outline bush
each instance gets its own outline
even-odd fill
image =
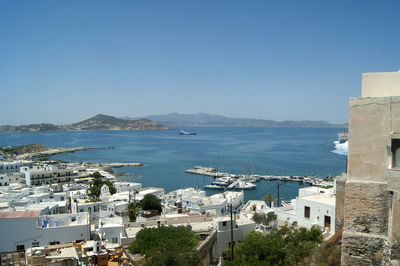
[[[152,194],[146,194],[141,202],[141,206],[143,210],[145,210],[149,211],[154,210],[158,211],[158,213],[160,213],[162,212],[162,208],[160,200],[154,195]]]
[[[305,257],[309,256],[322,240],[322,231],[317,227],[313,227],[309,230],[303,227],[298,229],[294,224],[290,226],[284,226],[278,229],[273,229],[270,233],[265,235],[257,232],[250,233],[243,242],[239,243],[234,249],[234,261],[229,261],[231,249],[227,249],[227,258],[224,262],[224,265],[294,265],[300,262]]]
[[[200,240],[200,236],[199,236],[183,226],[173,227],[171,226],[167,227],[163,226],[158,228],[146,228],[139,231],[134,242],[128,248],[132,254],[140,254],[146,256],[146,265],[199,265],[200,261],[200,255],[195,249]]]

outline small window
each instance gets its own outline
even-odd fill
[[[25,249],[24,245],[17,245],[16,247],[17,251],[24,251]]]
[[[227,222],[225,221],[221,224],[224,226],[226,226]]]
[[[60,244],[60,241],[54,241],[49,243],[51,245],[56,245]]]
[[[392,139],[391,143],[392,159],[392,168],[396,168],[400,167],[400,139]]]
[[[40,246],[38,241],[34,241],[33,243],[32,241],[32,247],[39,247]]]
[[[310,218],[310,207],[306,206],[305,205],[304,214],[305,219],[306,218]]]
[[[112,243],[118,243],[118,238],[112,238]]]

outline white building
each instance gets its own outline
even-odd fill
[[[21,161],[17,160],[13,161],[4,161],[0,162],[0,172],[7,172],[5,173],[14,172],[18,172],[20,171],[20,167],[24,165],[25,164]]]
[[[48,165],[37,165],[30,167],[25,166],[20,168],[20,172],[25,175],[25,181],[27,185],[32,186],[47,185],[56,183],[60,183],[73,181],[74,177],[74,172],[72,168],[60,169],[57,167],[52,165]]]
[[[222,219],[218,219],[216,225],[218,234],[217,236],[218,240],[217,241],[218,249],[217,253],[220,258],[223,252],[230,246],[231,238],[231,222],[230,217],[225,217]],[[247,235],[255,230],[255,222],[243,216],[234,215],[233,224],[233,240],[236,245],[239,242],[244,240]]]
[[[244,195],[243,191],[238,192],[232,191],[225,191],[224,193],[220,193],[210,196],[210,198],[214,198],[227,199],[228,203],[228,204],[232,204],[233,209],[235,210],[242,206],[244,202]]]
[[[9,179],[8,174],[0,174],[0,186],[9,186],[10,182]]]
[[[189,197],[186,197],[182,198],[182,207],[183,211],[189,211],[194,213],[203,214],[214,214],[218,216],[224,215],[228,210],[228,200],[225,198],[218,198],[204,197],[193,196]]]
[[[121,244],[121,239],[124,235],[124,227],[123,223],[122,218],[118,216],[113,217],[100,218],[99,220],[98,231],[99,231],[103,241]]]
[[[279,220],[291,223],[296,221],[299,226],[310,228],[314,225],[318,225],[323,231],[334,233],[335,231],[335,207],[336,203],[335,194],[333,194],[334,189],[327,189],[312,187],[309,188],[299,189],[299,196],[295,199],[291,200],[291,205],[273,209]]]
[[[0,212],[0,233],[2,240],[0,243],[0,252],[9,252],[19,250],[24,250],[28,248],[56,244],[69,243],[78,240],[88,240],[90,237],[90,227],[88,213],[40,216],[40,211],[27,211],[17,212],[13,212]]]
[[[125,182],[114,182],[114,186],[117,190],[117,192],[132,191],[138,190],[142,188],[142,184],[141,183]]]

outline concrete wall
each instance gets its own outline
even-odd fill
[[[362,76],[362,97],[377,97],[396,96],[400,96],[400,72],[382,72],[378,73],[364,73]]]

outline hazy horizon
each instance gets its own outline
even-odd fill
[[[116,116],[109,114],[103,113],[95,114],[91,116],[78,121],[73,121],[66,123],[48,122],[44,121],[36,123],[29,123],[31,124],[50,123],[56,125],[66,125],[82,121],[93,117],[97,115],[102,115],[113,116],[117,118],[123,119],[127,118],[134,119],[138,119],[150,117],[152,116],[176,114],[183,115],[197,115],[202,114],[214,116],[222,116],[227,118],[238,119],[254,119],[269,120],[278,122],[293,121],[319,121],[328,122],[328,123],[341,125],[342,124],[346,124],[349,122],[337,123],[331,122],[324,120],[308,120],[310,119],[294,120],[290,119],[286,120],[262,119],[264,118],[241,117],[234,117],[217,114],[203,113],[205,112],[198,113],[186,114],[174,112],[169,112],[171,113],[161,114],[157,114],[142,116]],[[24,125],[28,125],[26,124],[0,124],[0,126],[4,125],[17,126]]]
[[[361,96],[361,74],[367,72],[382,72],[399,71],[400,55],[397,50],[400,45],[400,37],[398,33],[400,1],[361,2],[353,1],[238,1],[155,1],[55,1],[0,1],[0,97],[3,101],[0,107],[0,125],[16,125],[40,123],[67,124],[84,120],[100,113],[120,117],[124,116],[137,117],[175,112],[184,114],[205,113],[234,117],[263,119],[279,121],[292,120],[320,120],[338,124],[347,123],[349,98]]]

